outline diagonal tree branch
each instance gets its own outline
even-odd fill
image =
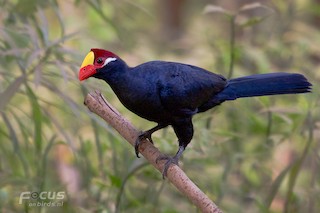
[[[89,109],[89,110],[98,115],[102,118],[121,134],[121,136],[125,139],[133,146],[139,133],[139,131],[134,128],[131,123],[124,118],[120,113],[107,102],[100,92],[96,91],[95,93],[91,93],[86,96],[84,103]],[[209,213],[222,213],[222,211],[196,186],[178,166],[172,164],[168,170],[167,177],[170,182],[182,193],[191,200],[191,202],[199,208],[202,212]],[[156,163],[157,158],[162,155],[160,151],[151,143],[146,140],[141,142],[139,147],[139,151],[155,168],[161,172],[163,171],[164,162],[163,161]]]

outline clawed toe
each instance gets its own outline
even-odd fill
[[[178,166],[178,158],[174,157],[167,156],[165,155],[161,155],[163,156],[159,156],[156,160],[156,164],[157,163],[162,160],[166,160],[165,164],[164,165],[162,175],[162,176],[164,180],[167,175],[167,172],[171,164],[174,164]]]
[[[151,134],[147,131],[145,132],[141,132],[138,136],[135,142],[135,153],[138,158],[140,158],[139,153],[139,146],[141,143],[141,141],[147,139],[153,144],[153,139],[152,141]]]
[[[139,146],[141,143],[141,141],[147,139],[153,144],[153,140],[152,140],[151,136],[154,132],[159,130],[169,125],[167,124],[158,124],[157,126],[144,132],[141,132],[138,136],[135,142],[135,152],[137,157],[139,158]]]
[[[135,142],[135,153],[138,159],[139,157],[140,159],[139,153],[139,149],[138,151],[139,147],[139,146],[141,142],[141,141],[139,137],[139,135]]]
[[[164,165],[162,175],[164,180],[166,175],[167,177],[167,172],[171,164],[175,164],[175,165],[179,166],[178,163],[180,157],[184,151],[185,150],[185,146],[179,146],[179,148],[175,156],[173,157],[168,156],[164,155],[160,156],[156,159],[156,163],[157,163],[162,160],[166,160],[166,163]]]

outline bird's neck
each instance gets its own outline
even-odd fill
[[[97,76],[99,78],[106,81],[109,85],[117,84],[125,77],[130,68],[128,66],[123,60],[119,59],[118,58],[116,62],[111,64],[106,67],[106,70],[103,70],[103,72]]]
[[[114,91],[119,90],[123,90],[124,88],[122,87],[126,87],[126,84],[128,84],[128,73],[129,73],[131,68],[122,60],[120,59],[116,59],[118,60],[117,63],[112,64],[112,66],[108,67],[108,68],[107,72],[103,72],[105,73],[103,77],[101,78],[104,80],[109,84]]]

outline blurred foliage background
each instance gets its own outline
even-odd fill
[[[194,117],[195,136],[184,155],[181,165],[192,180],[226,212],[320,212],[319,196],[320,192],[320,123],[319,94],[320,66],[320,0],[304,0],[218,1],[164,0],[160,1],[132,0],[103,1],[99,0],[0,0],[0,212],[197,212],[194,206],[143,159],[137,159],[131,146],[97,116],[89,112],[83,104],[84,97],[89,91],[100,90],[114,106],[139,128],[145,130],[155,125],[134,115],[121,105],[107,84],[92,78],[79,84],[77,73],[83,58],[92,46],[107,49],[119,54],[131,67],[154,59],[176,61],[196,65],[229,77],[280,71],[303,73],[314,85],[312,94],[243,99],[226,103],[208,112]],[[31,207],[27,205],[32,199],[19,204],[19,195],[25,191],[36,192],[49,191],[54,192],[63,191],[67,194],[62,207]],[[172,130],[170,128],[157,132],[154,136],[155,145],[165,153],[174,153],[177,147],[176,138]]]

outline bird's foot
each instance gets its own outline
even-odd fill
[[[146,132],[141,132],[138,136],[135,142],[135,153],[138,158],[140,158],[139,153],[139,146],[141,143],[141,141],[147,139],[153,144],[153,139],[152,141],[151,134],[153,134],[148,131],[144,131]]]
[[[177,155],[173,157],[165,155],[161,155],[163,156],[159,156],[156,160],[156,163],[160,162],[158,161],[166,160],[166,162],[165,162],[162,174],[163,180],[167,176],[167,172],[171,164],[174,164],[178,166],[179,158]]]

